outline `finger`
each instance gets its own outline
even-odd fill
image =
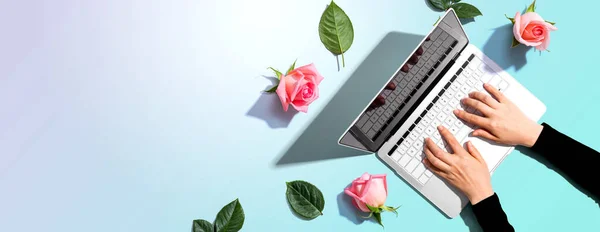
[[[497,137],[493,135],[489,132],[483,129],[478,129],[472,132],[473,136],[480,137],[490,140],[495,141],[499,140],[498,139]]]
[[[454,153],[458,153],[461,149],[463,149],[459,142],[458,142],[454,136],[449,130],[442,126],[438,126],[438,129],[442,137],[450,146]]]
[[[383,96],[379,95],[380,96],[377,96],[375,100],[372,102],[371,107],[377,107],[381,106],[385,104],[385,98]]]
[[[409,64],[414,65],[418,63],[418,56],[415,54],[414,54],[409,58],[408,62]]]
[[[401,69],[402,72],[407,73],[409,71],[409,67],[408,64],[404,64]]]
[[[392,82],[391,82],[387,84],[385,88],[386,89],[391,90],[395,90],[396,88],[396,84]]]
[[[431,40],[430,37],[427,37],[425,41],[430,41]]]
[[[488,128],[489,120],[489,119],[473,114],[467,112],[463,110],[454,110],[454,114],[460,119],[468,123],[473,124],[479,127],[486,128]]]
[[[426,159],[423,159],[430,163],[431,169],[436,169],[440,172],[446,172],[450,170],[450,166],[448,164],[436,157],[430,149],[426,148],[425,151]]]
[[[474,99],[486,104],[488,106],[493,108],[497,108],[499,106],[499,102],[491,96],[483,93],[481,92],[473,92],[469,94],[470,99],[471,98]]]
[[[420,47],[416,50],[416,54],[419,56],[422,55],[424,51],[422,47],[423,46],[418,46]]]
[[[446,174],[446,173],[434,165],[433,165],[429,159],[425,158],[423,161],[424,164],[426,168],[427,168],[434,173],[439,176],[441,176],[445,178]]]
[[[468,143],[467,141],[467,149],[469,154],[470,154],[480,162],[485,164],[485,160],[481,155],[479,151],[477,149],[472,143],[470,140]],[[486,165],[487,167],[487,164]]]
[[[473,98],[465,98],[461,100],[462,103],[467,106],[470,106],[479,111],[485,115],[490,115],[493,111],[493,109],[489,106],[486,104],[477,99],[477,100]],[[477,94],[481,94],[483,93],[479,93]],[[472,94],[468,95],[471,96],[471,95]]]
[[[425,151],[427,156],[427,151],[428,149],[431,154],[431,155],[445,163],[448,167],[452,162],[452,159],[450,154],[440,148],[429,138],[427,138],[425,142],[426,142],[426,147]],[[436,166],[440,167],[437,165],[436,165]]]
[[[508,100],[504,95],[504,94],[494,87],[492,85],[485,83],[484,85],[484,89],[489,92],[492,96],[500,102],[502,103],[508,101]]]

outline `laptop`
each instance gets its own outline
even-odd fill
[[[453,113],[453,109],[463,109],[460,99],[464,98],[471,92],[478,91],[486,93],[483,84],[488,83],[498,89],[521,109],[525,115],[537,122],[546,111],[545,105],[524,87],[475,46],[471,44],[454,10],[449,10],[402,64],[374,97],[372,101],[379,100],[381,95],[386,102],[378,107],[367,105],[337,142],[341,145],[369,152],[375,152],[379,158],[417,191],[450,218],[456,217],[468,202],[466,196],[426,168],[423,163],[424,138],[430,137],[443,149],[450,151],[436,129],[438,125],[443,125],[450,130],[461,144],[471,140],[485,159],[491,173],[514,148],[471,136],[474,127],[456,118]],[[393,82],[397,87],[393,90],[385,89],[389,82]],[[416,65],[412,54],[421,54]],[[466,111],[478,114],[474,109],[466,106]]]

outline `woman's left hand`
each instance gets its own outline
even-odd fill
[[[438,129],[443,138],[448,144],[453,152],[453,155],[440,148],[428,137],[425,141],[426,144],[425,149],[426,159],[424,159],[424,163],[432,172],[445,179],[464,193],[473,205],[485,199],[494,194],[491,184],[491,180],[487,165],[485,161],[479,152],[470,141],[467,144],[467,151],[445,127],[439,125]]]

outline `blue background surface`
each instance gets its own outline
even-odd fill
[[[342,148],[328,141],[337,139],[341,132],[326,128],[331,116],[324,107],[340,92],[349,91],[341,86],[354,74],[370,70],[357,70],[360,65],[377,59],[377,55],[365,60],[385,38],[415,38],[413,34],[426,34],[441,13],[432,11],[423,0],[337,1],[354,22],[355,42],[346,56],[346,67],[338,71],[336,59],[320,43],[316,26],[328,0],[268,0],[246,1],[159,0],[53,1],[27,0],[14,1],[2,0],[0,4],[0,110],[0,231],[190,231],[192,220],[202,218],[212,221],[220,207],[238,197],[247,213],[243,231],[382,231],[380,226],[357,216],[341,190],[364,172],[388,174],[389,205],[402,205],[397,219],[392,213],[382,216],[388,231],[477,231],[470,208],[454,219],[447,219],[374,156]],[[504,14],[512,16],[531,2],[523,0],[490,1],[470,0],[485,14],[465,26],[471,41],[509,72],[547,105],[548,110],[542,120],[594,148],[600,148],[600,140],[596,139],[599,91],[595,74],[600,48],[594,44],[594,23],[590,18],[600,6],[600,2],[562,3],[546,0],[538,1],[538,12],[546,19],[557,22],[558,31],[552,33],[551,52],[541,54],[523,48],[509,49],[511,32]],[[600,226],[598,206],[559,175],[534,159],[515,150],[493,175],[493,184],[512,223],[518,231],[597,231]],[[296,59],[300,65],[314,62],[325,78],[320,86],[321,98],[310,106],[308,114],[281,113],[281,108],[275,95],[261,95],[260,91],[270,85],[268,66],[284,69]],[[326,198],[325,214],[311,222],[298,219],[290,212],[285,199],[285,181],[304,179],[320,187]],[[346,101],[354,105],[370,100],[361,98]],[[373,83],[387,79],[373,74]]]

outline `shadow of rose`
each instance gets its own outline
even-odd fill
[[[246,115],[250,117],[254,117],[265,121],[270,128],[287,128],[293,118],[298,112],[294,108],[290,106],[287,112],[283,110],[281,103],[277,94],[273,93],[261,93],[255,104],[250,108]],[[264,77],[272,81],[272,85],[265,89],[268,89],[275,85],[278,81],[275,77]]]
[[[517,71],[524,67],[527,62],[526,54],[531,48],[531,47],[520,45],[514,48],[511,48],[513,37],[513,25],[509,23],[505,25],[494,29],[494,32],[485,44],[483,48],[483,52],[489,57],[497,63],[502,69],[506,70],[511,67],[515,66],[514,67]]]

